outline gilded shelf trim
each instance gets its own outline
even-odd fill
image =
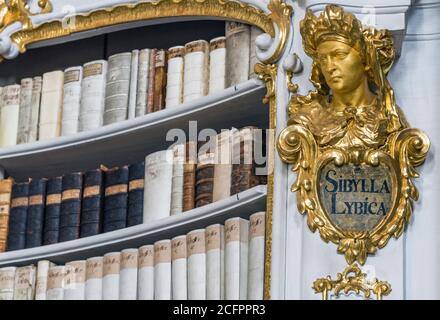
[[[62,20],[53,21],[47,22],[28,30],[21,30],[11,35],[12,41],[17,44],[21,53],[25,52],[27,45],[40,41],[67,36],[71,34],[104,27],[125,23],[144,20],[150,20],[168,17],[176,17],[201,16],[234,19],[255,25],[259,27],[274,38],[275,32],[271,17],[255,7],[235,1],[217,0],[162,0],[157,2],[142,2],[134,4],[130,4],[118,5],[111,8],[100,9],[89,13],[69,17],[75,19],[75,23],[70,27],[65,27]],[[280,23],[276,14],[275,16],[276,22]],[[273,0],[278,3],[281,0]]]
[[[0,33],[7,27],[12,24],[16,22],[21,22],[23,30],[33,29],[33,26],[30,17],[31,16],[39,14],[43,14],[51,12],[53,7],[49,0],[39,0],[38,5],[41,9],[41,11],[37,13],[32,13],[30,10],[26,0],[10,0],[7,2],[4,0],[0,0]]]

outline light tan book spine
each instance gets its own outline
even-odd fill
[[[183,74],[185,47],[181,46],[176,46],[168,49],[167,76],[166,99],[166,108],[169,108],[177,106],[181,104],[183,100]]]
[[[17,136],[17,144],[27,143],[28,142],[31,124],[31,108],[32,98],[33,78],[26,78],[21,80],[20,98],[19,109],[19,118]]]
[[[47,296],[48,278],[49,270],[50,268],[55,266],[55,264],[47,260],[40,260],[37,265],[37,272],[36,287],[35,300],[47,300]]]
[[[33,83],[31,103],[31,112],[30,129],[29,133],[28,142],[33,142],[38,140],[38,129],[40,113],[41,98],[42,82],[42,77],[33,77]]]
[[[11,201],[11,195],[13,180],[12,178],[8,178],[0,181],[0,252],[4,252],[6,249],[9,225],[9,220]]]
[[[232,131],[229,130],[225,130],[216,136],[215,159],[214,175],[213,198],[213,202],[221,200],[226,198],[230,196],[231,183],[232,165],[232,152],[231,137]]]
[[[64,71],[54,71],[43,74],[43,81],[39,125],[39,140],[44,140],[54,138],[60,136],[61,130],[62,109],[63,97]]]
[[[173,238],[171,242],[172,250],[172,300],[187,300],[187,245],[186,236],[184,235]]]
[[[249,221],[249,245],[248,268],[248,278],[247,299],[252,300],[262,300],[264,291],[264,266],[265,244],[265,212],[258,212],[251,215]]]
[[[65,283],[64,290],[64,300],[85,300],[85,289],[86,267],[86,260],[79,260],[77,261],[73,261],[66,263],[65,267],[66,267]]]
[[[154,89],[153,104],[153,108],[154,112],[159,111],[165,108],[165,100],[167,81],[167,54],[165,50],[157,50],[155,57],[155,72]]]
[[[154,263],[154,256],[155,254],[154,249],[154,245],[147,245],[139,248],[138,258],[139,257],[138,264],[139,262],[138,271],[138,300],[154,300],[154,284],[155,280],[154,271],[155,268]]]
[[[210,51],[209,74],[209,95],[220,91],[225,88],[226,56],[226,50],[225,37],[219,37],[211,40],[210,43]]]
[[[81,100],[81,86],[83,69],[82,66],[78,66],[69,68],[64,71],[64,86],[63,109],[62,116],[61,135],[64,136],[74,134],[78,132],[79,117]]]
[[[187,43],[185,46],[184,69],[184,93],[183,102],[189,102],[195,100],[208,94],[209,84],[208,86],[209,76],[209,45],[207,41],[203,40],[198,40]]]
[[[139,57],[139,50],[132,50],[131,63],[130,84],[129,97],[128,110],[128,114],[127,118],[132,120],[135,116],[136,112],[136,103],[137,89],[138,79]]]
[[[224,284],[225,280],[224,275],[224,226],[219,224],[211,225],[206,228],[206,275],[207,281],[206,296],[207,300],[224,300]]]
[[[138,75],[137,84],[136,107],[135,117],[137,117],[146,114],[147,100],[148,95],[149,75],[150,55],[151,49],[144,49],[139,51],[139,57]]]
[[[102,290],[103,268],[103,257],[93,257],[86,260],[86,275],[85,296],[85,300],[102,300]]]
[[[121,256],[120,252],[111,252],[113,253],[108,253],[104,255],[103,264],[103,300],[119,300],[119,289],[120,267],[120,260]]]
[[[121,251],[121,263],[119,283],[119,300],[136,300],[137,298],[138,269],[138,249],[126,249]]]
[[[30,266],[21,267],[17,268],[15,276],[14,295],[14,300],[34,300],[35,293],[36,277],[36,269],[34,265],[28,265]]]
[[[0,147],[4,147],[16,145],[19,115],[20,86],[21,85],[12,85],[4,87],[3,92],[3,103],[0,112]]]
[[[206,250],[205,229],[192,230],[187,234],[188,278],[188,300],[206,300]]]
[[[0,268],[0,300],[13,300],[14,294],[14,287],[15,279],[16,267],[3,267],[5,268]]]
[[[226,79],[226,87],[234,86],[247,80],[249,76],[250,42],[250,26],[239,22],[227,21],[225,25],[226,29],[226,71],[225,75]]]
[[[154,263],[155,267],[154,274],[155,282],[154,286],[155,294],[155,300],[171,300],[172,296],[172,286],[171,282],[172,278],[171,264],[172,260],[171,244],[171,240],[163,240],[155,242],[154,247]]]
[[[172,186],[171,205],[170,214],[172,215],[181,213],[183,210],[183,192],[184,174],[185,152],[185,145],[183,144],[173,146],[173,167]]]
[[[149,113],[154,112],[154,103],[155,81],[155,61],[156,57],[157,49],[151,49],[150,53],[149,70],[149,74],[148,78],[149,80],[148,85],[147,96],[147,100],[146,113]]]
[[[64,295],[65,277],[66,273],[65,266],[53,266],[49,268],[47,284],[47,291],[46,296],[47,300],[64,300]]]

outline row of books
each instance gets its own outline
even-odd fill
[[[161,219],[212,203],[266,182],[266,175],[258,173],[254,155],[260,140],[258,136],[262,130],[252,127],[246,127],[239,130],[225,130],[198,148],[196,142],[175,145],[171,149],[159,151],[147,155],[144,162],[108,169],[104,166],[83,173],[77,172],[47,179],[30,179],[26,182],[15,182],[10,178],[0,181],[0,252],[36,247],[91,236]],[[204,147],[212,141],[212,146]]]
[[[211,225],[203,229],[198,229],[172,239],[158,241],[153,244],[143,246],[138,249],[126,249],[119,252],[111,252],[99,257],[92,257],[85,260],[74,261],[58,266],[46,260],[39,261],[36,267],[32,265],[21,267],[8,267],[0,268],[0,300],[145,300],[205,300],[236,300],[240,299],[261,300],[263,296],[264,280],[265,212],[258,212],[251,215],[249,220],[237,217],[226,220],[224,226],[220,224]]]
[[[3,147],[74,134],[78,132],[91,130],[99,127],[179,105],[219,91],[247,80],[252,76],[256,58],[254,40],[262,31],[257,28],[235,22],[226,22],[226,36],[213,39],[209,42],[202,40],[193,41],[183,46],[177,46],[167,49],[145,49],[115,54],[104,60],[91,61],[83,65],[46,73],[41,77],[21,79],[21,83],[0,88],[0,147]]]

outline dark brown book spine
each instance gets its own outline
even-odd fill
[[[149,75],[148,77],[149,81],[147,91],[147,100],[146,113],[149,113],[154,112],[154,100],[155,78],[155,58],[157,50],[158,49],[151,49],[150,55],[149,66]]]
[[[214,175],[214,171],[215,155],[214,150],[212,147],[210,150],[202,151],[204,150],[199,150],[198,160],[196,170],[195,200],[195,207],[200,207],[212,203],[213,199]]]
[[[196,172],[196,161],[195,161],[197,153],[196,143],[191,141],[186,144],[186,152],[185,156],[186,158],[184,166],[184,172],[183,195],[183,212],[193,209],[195,205],[195,194]]]
[[[165,50],[158,50],[155,55],[155,74],[154,87],[153,108],[154,112],[159,111],[165,108],[166,95],[167,73],[167,59]]]

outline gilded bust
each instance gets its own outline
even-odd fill
[[[392,38],[389,31],[363,27],[353,14],[345,12],[341,7],[330,5],[317,17],[309,10],[301,23],[300,28],[305,52],[313,59],[311,78],[316,90],[305,96],[294,96],[289,107],[289,124],[298,124],[307,128],[312,134],[320,147],[328,146],[345,149],[364,149],[377,148],[384,145],[389,135],[408,126],[394,100],[393,92],[386,78],[395,56]]]

